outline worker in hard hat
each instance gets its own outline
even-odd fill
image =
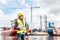
[[[17,29],[17,39],[20,40],[24,40],[25,38],[26,28],[28,28],[29,27],[25,19],[24,20],[24,16],[22,12],[19,12],[18,15],[18,19],[16,19],[15,26],[13,27]]]

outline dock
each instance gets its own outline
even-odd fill
[[[38,32],[40,33],[35,33],[29,34],[26,36],[48,36],[50,35],[46,32]]]

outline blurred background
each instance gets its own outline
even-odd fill
[[[48,24],[49,22],[53,22],[54,24],[55,29],[56,28],[60,28],[60,0],[0,0],[0,26],[0,30],[3,30],[1,28],[4,27],[13,27],[14,25],[14,20],[18,18],[17,17],[18,12],[23,12],[24,16],[25,17],[30,28],[31,29],[37,29],[41,28],[44,32],[48,26],[49,28]],[[36,38],[36,40],[37,40],[37,39]]]

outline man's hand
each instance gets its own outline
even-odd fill
[[[13,29],[20,30],[20,28],[16,27]]]
[[[17,28],[17,30],[22,30],[19,28]]]

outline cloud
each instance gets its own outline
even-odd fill
[[[51,9],[49,13],[56,15],[59,15],[60,11],[60,9],[58,8],[53,8],[55,9]]]
[[[0,27],[4,26],[4,25],[6,22],[4,18],[7,17],[3,14],[5,13],[1,10],[0,11]]]
[[[4,11],[0,10],[0,27],[8,26],[12,26],[10,24],[12,23],[9,21],[16,19],[14,18],[18,18],[16,16],[16,12],[14,12],[11,14],[5,14]]]
[[[0,11],[0,15],[1,17],[4,13],[1,9]]]
[[[7,4],[7,0],[0,0],[0,3],[5,4]]]
[[[27,4],[29,6],[41,6],[39,4],[39,0],[25,0],[25,4]]]

